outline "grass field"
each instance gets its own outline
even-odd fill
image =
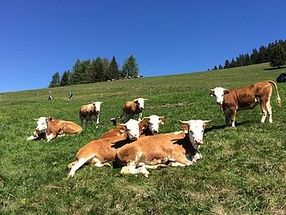
[[[243,86],[266,79],[274,80],[284,69],[268,70],[269,64],[260,64],[251,66],[217,71],[120,81],[65,87],[52,89],[54,101],[47,101],[48,89],[0,94],[0,214],[198,214],[286,214],[286,110],[286,84],[278,84],[282,103],[281,109],[275,104],[275,91],[272,96],[273,116],[274,124],[260,124],[260,108],[238,112],[237,128],[224,127],[224,119],[212,97],[208,95],[210,89],[219,85],[228,88]],[[73,161],[77,150],[91,140],[95,139],[112,126],[108,119],[121,114],[121,107],[124,102],[137,97],[147,97],[145,115],[158,114],[166,117],[166,123],[161,128],[161,133],[179,130],[179,120],[199,119],[212,120],[204,135],[204,144],[201,149],[203,157],[196,165],[184,168],[174,167],[152,170],[148,179],[141,176],[120,176],[120,170],[107,167],[97,168],[86,166],[80,169],[72,179],[67,178],[67,165]],[[97,129],[91,126],[86,129],[79,135],[61,137],[48,143],[44,141],[29,142],[25,140],[31,133],[35,127],[33,119],[42,116],[53,116],[60,119],[72,120],[79,123],[78,110],[81,104],[87,103],[95,99],[102,102],[101,126]],[[67,92],[73,90],[74,96],[73,101],[67,101]]]

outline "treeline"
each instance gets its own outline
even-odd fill
[[[259,49],[253,49],[251,54],[239,54],[239,56],[234,59],[229,60],[225,60],[225,61],[224,65],[213,66],[215,67],[211,70],[213,70],[230,68],[244,66],[255,64],[270,62],[271,67],[279,67],[285,64],[286,64],[286,40],[281,40],[270,43],[269,42],[268,46],[260,46]]]
[[[112,58],[110,62],[110,59],[97,57],[96,59],[90,60],[77,60],[71,70],[64,71],[61,76],[59,72],[55,72],[52,76],[52,79],[49,85],[49,88],[61,86],[65,86],[77,84],[90,83],[101,82],[109,80],[114,80],[126,78],[133,78],[138,77],[139,69],[137,62],[136,64],[136,59],[132,54],[125,60],[121,69],[120,69],[114,56]]]

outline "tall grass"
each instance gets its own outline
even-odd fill
[[[216,86],[222,86],[229,88],[244,86],[262,80],[274,78],[284,70],[266,70],[269,64],[261,64],[252,66],[207,72],[101,83],[64,87],[52,89],[54,101],[47,101],[48,89],[1,94],[0,109],[0,214],[286,214],[286,143],[285,139],[286,123],[285,99],[286,89],[285,84],[278,84],[283,105],[280,109],[272,100],[274,124],[260,124],[261,115],[258,107],[252,110],[238,112],[238,124],[235,129],[224,126],[224,119],[214,101],[208,94],[210,89]],[[141,176],[120,176],[120,170],[106,167],[96,168],[85,166],[78,171],[74,178],[67,180],[67,164],[74,160],[77,150],[91,140],[95,139],[112,126],[109,121],[110,118],[121,114],[121,107],[124,102],[137,97],[147,97],[145,115],[155,114],[165,116],[167,121],[160,132],[171,132],[179,129],[179,120],[198,119],[213,120],[205,133],[205,140],[201,150],[203,157],[196,165],[187,168],[171,167],[152,171],[148,179]],[[61,137],[48,143],[44,141],[29,142],[25,140],[31,133],[35,127],[33,119],[42,116],[53,116],[57,118],[78,121],[78,110],[81,104],[87,103],[93,100],[102,101],[101,126],[97,129],[93,126],[88,127],[79,135]],[[73,90],[74,96],[73,101],[67,101],[67,92]]]

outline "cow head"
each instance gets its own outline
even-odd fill
[[[129,121],[124,124],[119,124],[124,128],[120,131],[122,132],[126,132],[128,137],[130,140],[134,140],[138,139],[140,135],[139,128],[139,121],[132,119],[129,120]]]
[[[158,134],[159,132],[159,128],[160,124],[164,124],[165,120],[166,119],[162,116],[152,115],[148,117],[145,117],[141,120],[144,121],[145,121],[148,127],[148,128],[152,134]]]
[[[94,106],[94,110],[97,112],[100,112],[102,102],[92,102],[93,106]]]
[[[48,124],[48,118],[46,117],[39,117],[41,118],[37,119],[36,118],[37,122],[36,132],[40,132],[38,133],[45,132],[47,130]]]
[[[179,121],[183,124],[180,126],[187,128],[187,130],[189,137],[191,143],[194,148],[195,149],[199,149],[200,145],[204,144],[203,143],[203,139],[204,129],[206,125],[210,122],[210,120],[204,121],[206,120],[190,120],[188,121]]]
[[[212,89],[211,88],[210,95],[210,96],[214,96],[217,104],[222,105],[224,96],[226,94],[229,92],[227,89],[220,87],[216,87]]]
[[[139,110],[143,110],[144,108],[144,101],[149,99],[140,98],[136,98],[138,99],[134,99],[133,102],[137,104]]]

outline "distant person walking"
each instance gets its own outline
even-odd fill
[[[72,91],[69,91],[68,96],[68,100],[72,100],[73,95]]]
[[[51,91],[49,89],[48,96],[48,100],[53,100],[53,98],[51,94]]]

